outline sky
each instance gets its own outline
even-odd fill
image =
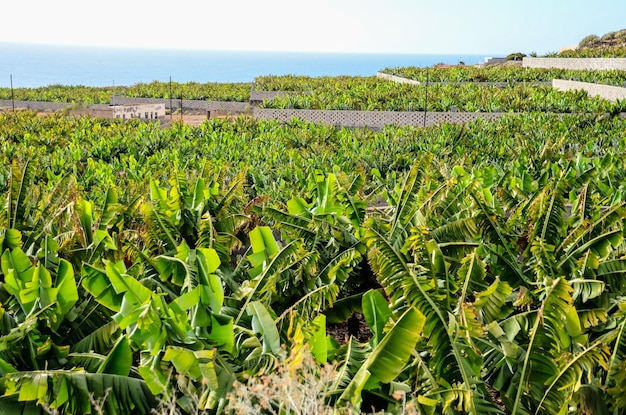
[[[626,28],[626,0],[314,0],[180,0],[172,1],[150,0],[107,0],[96,2],[81,0],[11,0],[2,5],[2,23],[0,27],[0,42],[47,44],[182,49],[324,52],[458,54],[510,53],[516,52],[545,54],[576,43],[589,34],[603,35],[608,32]]]

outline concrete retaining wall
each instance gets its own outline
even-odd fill
[[[213,111],[236,112],[245,112],[249,107],[249,103],[245,102],[210,101],[194,100],[182,100],[182,105],[184,110],[197,111]],[[111,105],[129,105],[152,104],[164,104],[168,110],[170,108],[170,99],[140,98],[131,98],[115,96],[111,98]],[[181,108],[181,99],[171,99],[173,110]]]
[[[272,109],[254,108],[253,113],[255,119],[265,119],[289,122],[293,117],[312,122],[345,127],[360,127],[381,128],[387,125],[405,125],[424,126],[424,116],[426,116],[426,126],[445,123],[466,123],[481,118],[495,120],[507,113],[478,113],[456,112],[429,112],[425,114],[421,112],[364,111],[322,110]]]
[[[427,82],[423,82],[422,85],[430,86],[441,85],[461,85],[470,84],[475,86],[479,86],[499,88],[507,88],[511,86],[519,85],[528,86],[550,86],[553,84],[549,81],[534,81],[530,82],[518,81],[513,81],[511,82]]]
[[[554,88],[560,91],[579,90],[584,90],[591,96],[597,96],[614,102],[620,99],[626,99],[626,88],[590,83],[566,80],[562,80],[554,79],[552,85]]]
[[[16,109],[31,109],[39,111],[55,111],[63,109],[75,105],[68,103],[49,102],[31,101],[27,101],[15,100],[14,103]],[[12,100],[0,100],[0,107],[12,108]]]
[[[626,58],[536,58],[524,57],[522,65],[529,68],[553,68],[573,70],[626,70]]]

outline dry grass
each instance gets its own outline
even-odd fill
[[[316,363],[309,353],[298,356],[292,356],[280,364],[278,368],[270,373],[252,378],[245,383],[236,383],[227,408],[228,414],[239,415],[338,415],[361,413],[350,407],[340,407],[329,404],[327,400],[339,374],[335,366],[328,364],[321,366]],[[402,392],[396,392],[393,397],[398,400],[397,409],[394,413],[405,415],[418,415],[419,412],[413,402],[407,402],[407,395]],[[377,412],[376,414],[382,415],[388,412]]]

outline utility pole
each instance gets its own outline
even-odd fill
[[[172,79],[170,75],[169,80],[169,87],[170,91],[169,96],[170,106],[169,104],[170,110],[170,121],[174,120],[173,119],[173,113],[172,94]]]
[[[426,77],[425,94],[424,111],[423,126],[425,129],[426,125],[426,121],[428,105],[428,98],[429,78],[429,72],[427,67],[426,72]]]
[[[11,97],[12,107],[12,111],[15,112],[14,94],[13,84],[12,79],[12,74],[10,74],[10,81]]]

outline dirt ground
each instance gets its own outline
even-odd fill
[[[166,117],[167,120],[179,121],[182,120],[186,124],[196,126],[200,125],[207,119],[206,115],[194,114],[183,114],[182,116],[179,114],[175,114],[170,117],[168,114]]]

